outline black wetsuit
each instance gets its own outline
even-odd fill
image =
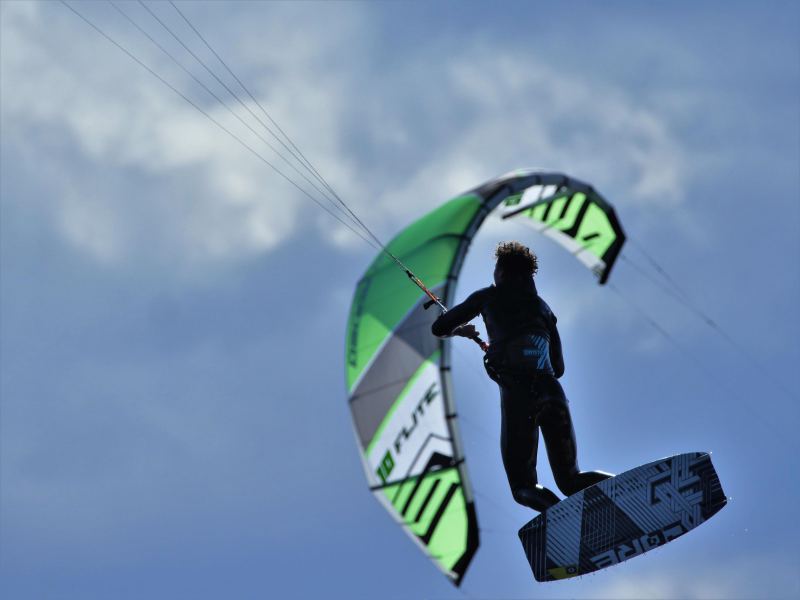
[[[581,472],[578,467],[575,437],[567,400],[558,379],[564,373],[564,364],[555,315],[538,295],[532,278],[525,278],[478,290],[461,303],[440,316],[432,326],[432,334],[442,337],[450,336],[460,326],[481,315],[486,325],[490,346],[485,358],[487,371],[500,387],[502,419],[501,432],[501,452],[511,491],[517,502],[541,511],[558,502],[559,498],[550,490],[538,485],[536,466],[539,428],[544,436],[549,461],[558,487],[567,496],[611,476],[598,471]]]

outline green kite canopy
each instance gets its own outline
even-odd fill
[[[479,543],[476,513],[460,438],[450,377],[450,340],[435,338],[429,330],[439,311],[422,308],[428,298],[398,270],[392,260],[383,252],[376,257],[356,286],[347,329],[346,350],[346,379],[350,408],[366,475],[374,495],[416,543],[455,584],[459,585]],[[450,306],[461,267],[473,236],[490,213],[527,223],[577,256],[604,284],[626,239],[612,207],[589,185],[556,172],[517,171],[486,183],[443,204],[402,230],[386,247]]]

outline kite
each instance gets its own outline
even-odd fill
[[[494,179],[439,206],[399,232],[374,260],[356,286],[347,327],[345,358],[346,383],[350,410],[367,480],[375,497],[418,546],[455,585],[459,585],[480,543],[475,504],[459,433],[457,409],[450,378],[450,340],[433,337],[429,330],[437,315],[425,309],[432,294],[446,305],[453,300],[456,284],[471,241],[489,214],[524,222],[564,247],[605,283],[626,238],[612,206],[590,185],[556,172],[517,171]],[[397,274],[394,256],[408,266],[408,276],[427,283],[414,287]]]

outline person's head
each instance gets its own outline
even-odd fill
[[[494,279],[496,284],[504,283],[516,280],[526,280],[535,275],[538,270],[537,256],[529,248],[516,241],[498,243],[495,253],[496,263],[494,274]]]

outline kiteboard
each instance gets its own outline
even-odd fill
[[[614,476],[572,495],[543,512],[520,529],[519,535],[535,579],[540,582],[559,580],[591,573],[622,562],[668,543],[704,522],[719,511],[727,501],[708,452],[693,452],[661,459]]]

